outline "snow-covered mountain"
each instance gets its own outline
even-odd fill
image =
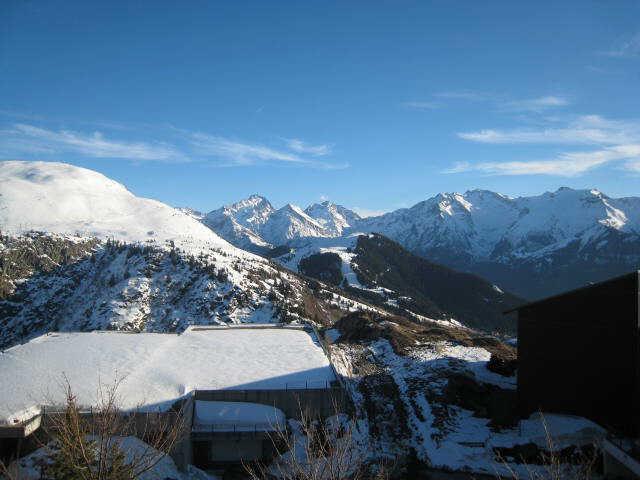
[[[301,242],[288,256],[299,261],[307,243],[325,241],[332,251],[337,243],[349,285],[358,286],[357,276],[349,263],[357,237],[334,236],[358,222],[358,216],[328,202],[309,209],[319,220],[292,204],[276,210],[264,198],[256,196],[204,216],[191,210],[178,210],[156,201],[137,197],[120,184],[96,172],[62,163],[8,161],[0,163],[0,338],[0,348],[51,330],[117,329],[135,331],[180,331],[192,324],[214,324],[280,321],[284,319],[314,318],[329,321],[354,308],[373,309],[380,312],[392,307],[396,313],[404,311],[384,297],[370,298],[375,288],[352,289],[346,293],[337,286],[318,287],[317,283],[282,268],[287,259],[278,257],[279,266],[267,259],[231,245],[204,224],[221,226],[221,235],[268,247]],[[426,314],[449,320],[456,313],[436,298]],[[482,327],[484,316],[473,321]]]
[[[275,210],[266,199],[257,195],[253,195],[249,198],[210,212],[202,217],[202,222],[222,237],[237,246],[246,250],[261,253],[273,247],[270,243],[262,239],[259,233],[261,227]]]
[[[266,198],[257,195],[253,195],[246,199],[210,212],[202,218],[203,223],[233,244],[250,251],[263,254],[270,249],[306,238],[331,237],[339,236],[345,228],[357,218],[356,214],[344,208],[327,202],[312,206],[304,211],[296,205],[288,204],[279,209],[275,209]]]
[[[308,215],[299,207],[290,204],[288,204],[272,213],[260,230],[261,236],[274,245],[282,245],[299,238],[320,237],[330,236],[329,232],[317,221]]]
[[[327,242],[314,242],[313,237],[331,238],[346,237],[355,233],[380,233],[398,242],[411,252],[451,267],[479,274],[513,292],[528,298],[538,297],[606,278],[640,266],[640,198],[633,197],[614,199],[597,190],[575,190],[564,187],[538,196],[513,198],[486,190],[474,190],[463,193],[442,193],[408,208],[400,209],[377,217],[361,218],[350,210],[327,202],[306,208],[305,228],[292,228],[289,222],[269,222],[275,210],[267,215],[268,219],[257,228],[244,224],[247,229],[241,236],[246,239],[253,235],[275,247],[283,244],[312,251],[314,243],[325,249]],[[237,245],[246,246],[222,230],[212,227],[224,238]]]
[[[633,197],[618,199],[611,198],[597,190],[576,190],[562,188],[554,192],[548,192],[538,196],[511,198],[489,191],[474,190],[461,194],[441,194],[407,209],[398,210],[379,217],[365,219],[356,226],[359,230],[370,232],[378,232],[397,241],[413,252],[454,268],[473,272],[491,280],[522,296],[533,298],[547,295],[626,272],[640,266],[640,198]]]
[[[584,245],[606,232],[613,230],[636,235],[640,232],[640,199],[612,199],[597,190],[576,190],[562,188],[555,192],[531,197],[510,198],[490,191],[475,190],[460,194],[440,194],[408,209],[402,209],[377,217],[365,219],[357,225],[360,230],[377,231],[402,243],[408,248],[418,253],[429,254],[436,250],[445,248],[455,255],[477,260],[507,260],[541,256],[564,247],[577,239]]]

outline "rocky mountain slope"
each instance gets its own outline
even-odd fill
[[[422,316],[455,324],[459,322],[470,327],[485,331],[515,334],[515,319],[511,316],[505,316],[503,312],[523,303],[522,299],[503,291],[497,286],[475,275],[457,271],[410,253],[399,244],[379,234],[360,234],[343,239],[342,244],[335,246],[336,239],[320,239],[275,259],[289,268],[325,282],[341,286],[343,290],[365,297],[372,303],[393,311],[418,318]]]
[[[413,253],[449,267],[477,274],[525,298],[536,298],[604,279],[640,267],[640,197],[614,199],[596,190],[561,189],[537,196],[512,198],[491,191],[475,190],[463,194],[451,193],[439,194],[412,207],[398,210],[377,217],[361,218],[343,207],[327,203],[306,208],[307,215],[324,229],[296,229],[282,224],[287,233],[273,232],[278,225],[274,223],[265,240],[261,230],[245,225],[253,235],[275,247],[279,241],[291,246],[300,247],[313,242],[315,238],[345,238],[359,232],[379,233],[396,241]],[[214,230],[232,243],[242,244],[237,240],[214,226]]]
[[[353,260],[359,281],[367,287],[384,289],[388,298],[387,303],[432,318],[452,318],[470,327],[486,331],[496,331],[515,334],[515,319],[504,315],[504,311],[523,303],[521,299],[503,291],[498,287],[472,274],[460,272],[432,262],[412,254],[397,243],[377,234],[359,236],[354,250],[355,256]]]
[[[584,472],[593,465],[579,460],[592,452],[590,443],[600,428],[587,420],[577,417],[533,414],[529,419],[519,419],[516,410],[515,350],[494,338],[465,329],[428,322],[415,323],[400,317],[378,315],[366,312],[355,312],[345,316],[323,331],[332,362],[354,400],[355,414],[359,425],[366,433],[367,443],[361,454],[376,458],[390,458],[401,472],[396,478],[430,478],[438,468],[456,471],[451,478],[473,478],[478,473],[493,477],[544,478],[549,476],[549,435],[553,440],[558,477],[584,478]]]

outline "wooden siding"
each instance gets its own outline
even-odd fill
[[[525,416],[539,410],[548,412],[574,414],[589,418],[605,427],[634,436],[640,432],[639,411],[640,374],[638,367],[638,353],[639,303],[638,272],[527,305],[518,310],[518,400],[520,415]]]

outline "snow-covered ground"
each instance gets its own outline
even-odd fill
[[[136,437],[130,436],[126,437],[117,437],[112,440],[125,454],[125,462],[129,464],[142,458],[146,459],[144,465],[149,465],[157,460],[155,465],[138,476],[138,480],[155,480],[159,479],[170,480],[216,480],[217,477],[208,474],[190,465],[185,472],[180,472],[170,456],[164,456],[152,447]],[[15,477],[24,480],[39,480],[47,477],[42,477],[47,465],[52,464],[52,455],[55,450],[51,444],[40,448],[11,464],[9,470]]]
[[[30,408],[40,405],[62,405],[64,401],[63,374],[67,378],[80,404],[87,407],[98,403],[97,389],[100,384],[110,386],[117,379],[123,379],[118,391],[124,409],[140,408],[146,410],[167,408],[173,401],[196,389],[245,389],[324,388],[327,383],[335,379],[328,361],[321,348],[310,334],[300,329],[276,328],[241,328],[209,329],[191,328],[181,335],[169,334],[101,332],[79,333],[53,333],[39,337],[25,344],[13,347],[0,354],[0,421],[9,424],[35,413]]]
[[[406,355],[397,355],[387,340],[377,340],[363,348],[332,343],[331,348],[332,361],[338,373],[347,379],[347,387],[359,406],[366,403],[358,386],[364,376],[354,372],[353,366],[357,358],[360,366],[363,358],[367,358],[380,374],[389,375],[398,387],[399,402],[406,414],[406,428],[401,427],[405,437],[397,438],[370,436],[369,452],[393,458],[408,447],[415,450],[419,458],[435,468],[466,471],[485,474],[510,476],[514,472],[528,479],[531,472],[542,473],[546,467],[538,465],[508,464],[498,459],[493,449],[534,443],[543,449],[549,449],[548,437],[552,438],[554,450],[573,445],[590,445],[603,435],[603,430],[592,422],[581,417],[547,414],[535,414],[513,427],[493,428],[489,419],[476,416],[473,412],[452,404],[444,404],[440,395],[452,375],[465,375],[482,385],[490,385],[507,390],[515,389],[515,377],[504,377],[486,369],[491,354],[483,348],[464,346],[449,342],[436,342],[414,348]],[[372,419],[361,411],[361,422],[368,423],[385,421],[380,418]],[[334,329],[328,331],[328,337],[335,341],[341,335]]]

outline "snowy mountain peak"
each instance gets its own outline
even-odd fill
[[[247,198],[232,204],[223,207],[208,214],[208,216],[219,211],[228,216],[233,215],[236,220],[242,225],[246,227],[264,223],[275,210],[271,204],[266,198],[254,194]]]
[[[275,209],[267,199],[259,195],[253,195],[248,198],[208,213],[203,219],[203,223],[232,243],[243,248],[256,252],[261,252],[300,238],[333,236],[329,230],[318,220],[294,204],[287,204],[279,209]]]
[[[292,204],[288,204],[272,213],[268,220],[260,230],[260,236],[274,245],[282,245],[287,243],[292,240],[310,237],[322,237],[329,236],[323,226],[304,212],[300,207]]]
[[[340,236],[344,230],[355,225],[361,217],[356,213],[340,205],[335,204],[329,201],[323,201],[325,202],[312,204],[304,210],[309,216],[313,218],[321,225],[330,232],[332,236]]]
[[[375,217],[361,218],[352,211],[328,201],[312,204],[303,211],[291,204],[268,213],[268,220],[256,227],[248,225],[245,231],[236,226],[235,234],[241,241],[213,226],[214,230],[234,244],[244,246],[248,241],[252,249],[259,242],[273,246],[286,245],[297,248],[319,237],[336,242],[357,232],[376,232],[393,239],[412,252],[454,268],[472,271],[501,284],[508,284],[509,272],[514,265],[526,265],[537,275],[548,271],[551,279],[557,274],[553,266],[541,263],[552,255],[557,255],[558,266],[577,258],[586,259],[609,252],[615,265],[634,265],[635,258],[640,258],[636,245],[640,244],[640,197],[612,198],[596,189],[576,189],[561,187],[555,191],[527,197],[513,197],[482,189],[437,194],[408,208],[403,208]],[[526,283],[531,274],[527,273],[521,283]],[[242,217],[233,213],[234,223]],[[518,292],[525,296],[530,294],[523,289]],[[546,292],[543,284],[539,291]]]

